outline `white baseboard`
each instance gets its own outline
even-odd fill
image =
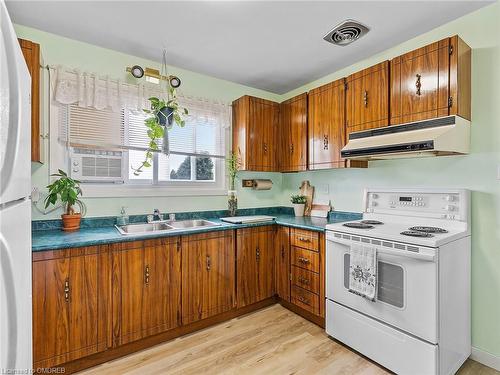
[[[500,371],[500,357],[494,355],[488,352],[479,349],[474,347],[472,347],[472,352],[470,358],[474,360],[487,366],[497,370]]]

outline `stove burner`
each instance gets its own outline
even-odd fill
[[[383,224],[383,222],[376,220],[362,220],[361,223],[371,225],[379,225]]]
[[[411,230],[407,230],[400,233],[402,235],[414,237],[422,237],[426,238],[429,237],[433,237],[433,235],[429,233],[418,231]]]
[[[444,229],[438,227],[422,226],[415,226],[408,229],[411,231],[415,231],[427,233],[447,233],[448,231]]]
[[[373,225],[366,224],[362,223],[355,222],[352,222],[348,223],[344,223],[343,226],[350,227],[350,228],[363,229],[368,229],[373,228]]]

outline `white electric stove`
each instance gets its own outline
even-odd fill
[[[470,191],[454,189],[366,189],[364,195],[364,212],[362,220],[327,225],[326,280],[326,330],[329,335],[343,342],[395,372],[405,374],[454,374],[470,354]],[[377,256],[377,292],[375,302],[349,292],[350,248],[353,243],[375,248]]]

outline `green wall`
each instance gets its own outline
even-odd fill
[[[400,160],[370,162],[369,169],[320,171],[283,175],[283,193],[285,199],[296,190],[302,180],[307,179],[323,193],[328,187],[329,193],[321,195],[330,199],[336,210],[362,211],[362,192],[364,187],[457,187],[472,189],[472,333],[473,346],[500,357],[500,182],[497,178],[500,166],[500,72],[499,37],[500,4],[496,3],[454,21],[361,62],[283,95],[288,98],[361,69],[448,36],[459,34],[472,48],[472,125],[471,154],[466,156]]]
[[[170,71],[182,77],[184,93],[230,101],[244,94],[280,101],[356,71],[447,36],[458,34],[473,48],[472,61],[472,139],[470,155],[465,156],[371,162],[368,169],[336,170],[285,174],[246,173],[242,175],[273,178],[275,185],[271,191],[255,192],[246,190],[239,193],[240,207],[248,207],[287,204],[289,195],[297,190],[302,180],[309,179],[324,199],[329,199],[337,210],[358,211],[362,210],[362,189],[367,186],[384,187],[456,187],[472,189],[472,321],[473,347],[500,357],[500,182],[497,178],[500,166],[500,68],[499,35],[500,5],[495,3],[370,58],[315,81],[281,96],[173,67]],[[148,66],[158,66],[157,63],[17,25],[18,36],[41,43],[45,63],[66,65],[110,75],[116,78],[127,79],[123,68],[135,63]],[[90,216],[113,215],[118,213],[120,206],[127,205],[130,213],[145,213],[157,207],[166,212],[224,208],[227,204],[224,196],[207,197],[115,198],[94,198],[86,200]],[[32,165],[33,184],[40,187],[46,185],[48,178],[46,166]],[[33,219],[47,218],[34,211]],[[54,213],[48,217],[57,217],[60,213]]]
[[[34,41],[41,45],[42,55],[44,64],[55,65],[59,64],[105,75],[126,81],[134,82],[130,74],[125,72],[126,67],[136,64],[149,67],[160,67],[159,63],[81,42],[20,25],[15,25],[15,29],[19,37]],[[141,214],[152,212],[154,208],[159,208],[161,212],[197,211],[209,209],[222,209],[227,207],[227,200],[225,194],[216,196],[160,197],[96,198],[84,198],[88,211],[87,216],[96,216],[115,215],[119,214],[121,206],[126,206],[129,214]],[[220,100],[228,103],[243,95],[248,94],[272,100],[279,101],[281,96],[275,94],[227,81],[211,77],[175,67],[169,67],[169,73],[177,75],[182,79],[182,90],[184,94]],[[278,173],[241,173],[241,177],[250,178],[271,178],[275,184],[270,191],[261,191],[257,192],[239,188],[238,196],[241,207],[274,206],[281,200],[281,184],[282,176]],[[32,163],[32,185],[42,189],[47,185],[49,180],[47,164]],[[61,212],[56,211],[44,216],[33,208],[32,215],[33,220],[58,218]],[[43,123],[43,134],[48,133],[48,121],[45,115]],[[44,108],[47,108],[47,87],[43,90],[45,103]],[[45,140],[46,161],[48,159],[48,140]],[[45,83],[49,82],[45,72]],[[158,52],[159,58],[161,53],[159,48]]]

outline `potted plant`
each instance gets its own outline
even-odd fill
[[[304,211],[306,202],[306,196],[300,195],[292,195],[291,198],[291,202],[293,206],[295,215],[299,217],[304,215]]]
[[[162,151],[164,154],[169,155],[169,149],[168,130],[172,128],[174,122],[181,127],[185,127],[185,121],[182,117],[188,114],[188,110],[179,105],[175,88],[168,85],[168,96],[166,101],[157,97],[150,97],[151,109],[144,109],[144,111],[150,115],[145,121],[145,124],[148,129],[147,134],[150,141],[145,155],[145,159],[138,168],[132,168],[136,176],[140,175],[144,168],[148,168],[152,166],[153,152],[160,151],[158,144],[158,140],[163,138]]]
[[[239,162],[235,154],[231,152],[230,156],[227,160],[227,167],[229,178],[228,203],[229,216],[236,216],[237,210],[237,192],[235,186],[235,181],[239,167]]]
[[[81,214],[84,208],[83,202],[77,197],[82,195],[82,191],[80,187],[80,181],[71,178],[63,171],[59,169],[57,174],[52,174],[51,176],[59,178],[47,186],[49,193],[45,200],[45,209],[51,204],[54,206],[59,199],[62,203],[65,213],[61,215],[63,225],[61,230],[68,231],[75,231],[80,228]],[[80,208],[80,213],[75,213],[74,207],[77,204]]]

